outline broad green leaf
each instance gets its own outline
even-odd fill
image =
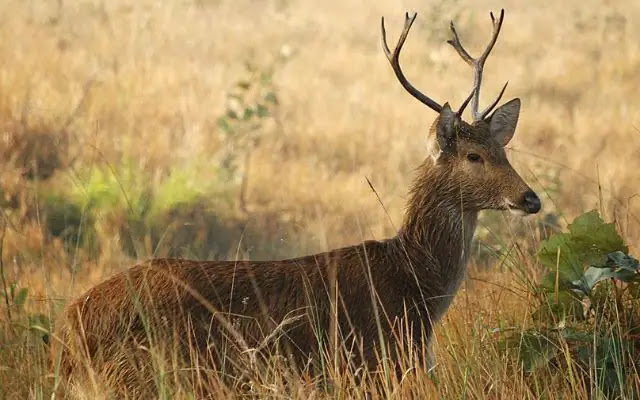
[[[575,319],[582,319],[584,306],[581,300],[583,296],[582,292],[578,293],[575,293],[571,290],[559,290],[557,294],[551,291],[545,298],[547,303],[542,305],[534,312],[534,318],[541,321],[550,319],[549,317],[554,316],[558,319],[563,319],[568,316],[570,316]]]
[[[628,253],[628,248],[624,244],[623,240],[616,230],[614,223],[604,223],[596,211],[594,210],[577,217],[568,227],[575,245],[574,251],[581,251],[581,256],[588,262],[595,261],[612,252],[620,251],[624,253]]]
[[[616,252],[609,253],[604,263],[595,263],[591,266],[598,267],[605,267],[616,268],[616,267],[632,272],[636,272],[640,267],[638,260],[620,251],[614,251]]]
[[[638,261],[620,251],[616,251],[608,254],[605,261],[601,263],[596,263],[586,270],[583,277],[580,282],[574,281],[575,284],[584,284],[584,287],[590,290],[601,280],[612,278],[625,282],[630,282],[640,278],[638,274]]]
[[[541,288],[548,292],[555,292],[556,288],[556,278],[555,280],[556,275],[555,271],[554,271],[544,276],[539,286]],[[558,290],[563,291],[561,290],[566,290],[574,288],[572,281],[567,279],[558,279]]]
[[[589,267],[581,278],[573,282],[576,286],[581,288],[586,294],[589,294],[595,285],[600,281],[616,277],[616,271],[610,268],[603,268]]]
[[[638,273],[629,271],[629,270],[624,269],[620,269],[616,271],[615,275],[615,279],[628,283],[630,283],[636,281],[640,281],[640,276]]]
[[[630,271],[626,269],[618,268],[588,267],[583,276],[579,279],[572,282],[574,285],[587,295],[588,295],[599,282],[609,279],[613,279],[629,283],[640,279],[640,276],[634,271]]]
[[[569,226],[569,232],[557,234],[542,242],[538,255],[540,262],[552,271],[559,271],[559,283],[565,286],[581,279],[586,265],[606,263],[607,255],[614,252],[621,252],[626,253],[628,250],[612,223],[607,224],[601,219],[596,211],[591,211],[578,217]]]
[[[571,234],[567,233],[560,233],[542,242],[538,256],[540,261],[548,268],[553,271],[558,270],[562,281],[572,281],[579,278],[582,274],[582,269],[581,260],[575,252]]]

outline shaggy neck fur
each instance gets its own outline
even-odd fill
[[[459,187],[452,183],[451,172],[444,168],[436,167],[431,159],[427,159],[421,168],[412,187],[404,221],[397,238],[410,264],[411,273],[416,275],[418,284],[426,289],[430,296],[442,296],[442,301],[435,301],[442,306],[432,311],[432,318],[437,319],[442,315],[451,302],[464,277],[472,239],[477,224],[477,211],[463,209]]]

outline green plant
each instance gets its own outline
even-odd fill
[[[218,118],[217,123],[223,134],[228,147],[232,147],[231,152],[227,152],[223,158],[223,165],[229,168],[235,168],[233,161],[236,157],[232,154],[240,150],[248,151],[258,144],[260,139],[259,134],[267,119],[273,116],[275,109],[279,104],[273,80],[273,75],[280,62],[276,62],[271,67],[259,68],[250,62],[245,62],[245,77],[238,80],[226,94],[226,108],[224,114]]]
[[[265,126],[269,122],[273,122],[281,128],[277,114],[279,103],[276,87],[273,78],[276,71],[290,56],[289,52],[283,52],[269,67],[259,68],[250,62],[245,62],[245,77],[238,80],[226,94],[226,108],[224,114],[217,119],[217,124],[220,130],[224,146],[219,155],[221,170],[226,172],[228,181],[239,183],[239,209],[246,213],[246,192],[251,153],[258,146],[265,133]]]
[[[70,195],[77,204],[95,213],[106,213],[123,210],[130,216],[141,216],[149,209],[150,178],[142,170],[135,168],[134,164],[125,162],[122,166],[116,169],[100,167],[93,167],[84,172],[79,180],[71,189]]]
[[[582,314],[570,313],[575,317],[586,317],[595,305],[596,286],[601,282],[610,280],[624,291],[629,290],[630,284],[640,282],[637,272],[638,261],[628,255],[628,248],[618,233],[613,223],[604,223],[595,210],[579,216],[568,228],[570,232],[557,234],[542,242],[538,255],[539,260],[549,271],[539,287],[546,296],[545,300],[556,305],[555,314],[561,318],[571,311],[583,311],[582,307],[577,307],[577,301],[582,305],[587,300],[592,304]]]
[[[640,367],[640,314],[637,309],[640,304],[640,263],[628,254],[628,248],[612,223],[605,223],[595,210],[577,217],[568,227],[568,232],[559,233],[542,242],[538,254],[538,259],[548,272],[536,288],[537,310],[533,313],[532,326],[507,339],[507,345],[517,346],[524,369],[530,373],[562,371],[577,382],[586,382],[604,396],[634,396],[633,387],[628,381],[631,372]]]

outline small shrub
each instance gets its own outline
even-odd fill
[[[542,242],[538,254],[538,259],[548,272],[534,291],[538,304],[530,322],[531,327],[507,338],[506,347],[517,347],[523,367],[529,373],[564,373],[576,382],[584,382],[586,391],[594,387],[601,396],[633,398],[639,394],[634,392],[633,385],[629,380],[640,365],[640,277],[638,260],[628,255],[628,248],[612,223],[605,223],[595,210],[577,217],[568,227],[568,232],[559,233]]]

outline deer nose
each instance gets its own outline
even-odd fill
[[[540,210],[541,206],[541,202],[539,198],[536,193],[531,190],[529,190],[524,193],[524,207],[526,212],[530,214],[535,214]]]

